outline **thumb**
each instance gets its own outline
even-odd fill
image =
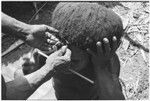
[[[46,31],[52,33],[58,33],[59,31],[52,27],[46,25]]]
[[[61,46],[63,47],[59,49],[56,54],[59,56],[61,56],[66,53],[67,47],[68,46]]]
[[[70,49],[66,49],[66,52],[64,56],[67,57],[71,57],[71,50]]]

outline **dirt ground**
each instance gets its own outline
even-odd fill
[[[129,41],[124,38],[122,38],[122,42],[118,50],[117,49],[117,53],[119,57],[121,65],[121,68],[120,77],[123,82],[122,84],[123,88],[124,96],[125,94],[126,99],[135,100],[148,100],[149,98],[149,54],[141,49],[138,48],[133,46],[129,43]],[[135,25],[130,27],[127,31],[132,39],[135,40],[140,43],[145,47],[149,47],[149,33],[148,29],[149,25],[149,3],[147,2],[97,2],[109,8],[110,8],[115,12],[121,17],[123,22],[124,28],[129,25]],[[2,73],[6,81],[6,82],[10,81],[14,79],[14,72],[18,69],[22,69],[23,57],[29,56],[30,54],[31,47],[27,45],[23,45],[23,46],[4,57],[2,59]],[[55,99],[54,91],[52,86],[52,82],[48,81],[39,88],[29,99]],[[57,2],[49,2],[39,13],[39,19],[37,20],[32,21],[33,24],[46,24],[50,25],[51,21],[51,16],[52,12],[57,4]],[[16,38],[7,36],[2,38],[2,52],[3,52],[13,43],[17,40]],[[22,15],[23,17],[19,20],[27,22],[33,14],[29,14],[29,16],[25,17],[26,16]],[[43,4],[39,4],[40,7]]]

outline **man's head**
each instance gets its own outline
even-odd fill
[[[92,50],[96,50],[96,42],[98,41],[102,41],[103,38],[108,38],[111,44],[113,35],[114,36],[116,36],[118,41],[118,45],[119,47],[119,42],[121,37],[123,33],[123,26],[120,17],[111,10],[104,7],[96,3],[80,2],[68,2],[64,3],[59,3],[55,9],[52,16],[52,22],[51,26],[59,30],[59,37],[68,41],[70,46],[72,47],[73,46],[79,49],[79,50],[89,48]],[[72,51],[73,57],[78,55],[79,52],[74,51],[77,49],[71,49]],[[82,60],[80,56],[77,57],[81,60],[80,61],[85,59],[83,57]]]
[[[122,36],[123,30],[122,22],[119,16],[113,12],[113,11],[102,6],[96,3],[80,2],[69,2],[71,3],[65,2],[67,3],[59,3],[55,9],[53,13],[52,20],[52,26],[60,31],[59,36],[69,42],[69,44],[74,45],[78,47],[84,47],[86,48],[91,46],[95,46],[96,41],[100,41],[105,37],[109,39],[111,42],[112,37],[115,36],[117,37],[117,40],[120,40],[121,36]]]

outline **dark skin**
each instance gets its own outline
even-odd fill
[[[115,52],[118,47],[117,42],[117,41],[116,37],[113,37],[113,41],[112,48],[110,48],[110,44],[108,39],[106,38],[103,39],[103,42],[99,42],[96,43],[97,49],[97,53],[95,53],[89,49],[87,49],[88,52],[91,56],[94,68],[96,75],[95,85],[98,91],[97,90],[99,98],[98,99],[112,100],[117,100],[125,99],[122,92],[120,83],[119,82],[120,64],[119,60]],[[110,66],[106,66],[105,64],[109,62],[110,64]],[[102,43],[104,44],[104,49],[102,49]],[[105,50],[107,51],[104,51]]]
[[[33,68],[34,69],[30,71],[28,75],[25,76],[20,73],[16,74],[16,75],[15,79],[10,82],[12,83],[5,83],[4,78],[2,82],[3,82],[4,90],[2,90],[3,95],[2,99],[7,99],[7,100],[11,99],[12,100],[21,99],[26,99],[40,86],[45,82],[50,79],[54,74],[55,73],[54,68],[63,63],[70,61],[71,51],[65,46],[63,46],[58,50],[54,52],[53,45],[55,45],[58,41],[58,39],[50,33],[57,33],[59,32],[55,29],[49,26],[45,25],[30,25],[17,20],[3,13],[1,14],[2,18],[2,32],[9,35],[13,35],[23,40],[29,45],[35,48],[37,48],[48,53],[52,53],[46,60],[46,61],[40,69],[38,67],[38,70]],[[32,68],[32,65],[36,66],[37,62],[33,62],[29,61],[29,64]],[[36,58],[35,58],[36,60],[38,59]],[[26,84],[26,88],[25,86]]]
[[[122,92],[120,83],[119,82],[119,77],[120,67],[114,58],[116,56],[115,51],[117,48],[117,39],[114,35],[113,39],[112,50],[110,47],[109,40],[106,38],[103,39],[104,47],[104,49],[102,49],[102,42],[98,42],[96,43],[97,49],[97,53],[95,53],[89,49],[87,49],[88,53],[92,56],[92,60],[94,67],[96,75],[96,79],[95,84],[98,89],[98,93],[99,97],[100,98],[104,100],[118,100],[125,99]],[[109,60],[110,62],[110,68],[107,68],[104,63],[108,63]]]

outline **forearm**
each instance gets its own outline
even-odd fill
[[[54,75],[55,71],[53,70],[49,71],[48,69],[47,71],[47,67],[46,69],[44,65],[42,68],[26,76],[25,77],[33,90],[35,90],[45,82],[47,81]]]
[[[2,21],[2,32],[6,34],[13,35],[14,35],[20,38],[24,39],[27,33],[25,33],[26,29],[29,29],[30,26],[27,24],[17,20],[16,19],[9,16],[3,13],[1,13],[2,19],[1,23]]]
[[[14,79],[15,80],[6,83],[6,100],[26,100],[31,94],[32,90],[26,78],[22,76],[21,78],[21,76]]]
[[[32,73],[28,75],[23,77],[15,78],[13,81],[6,83],[7,90],[6,95],[6,99],[9,100],[25,100],[36,91],[38,87],[41,86],[41,85],[52,77],[54,73],[53,71],[49,71],[45,69],[45,67],[40,68],[42,69],[37,70],[37,71]]]
[[[125,98],[124,97],[120,88],[120,86],[119,79],[115,78],[113,78],[111,74],[107,71],[103,70],[97,70],[96,75],[96,86],[98,87],[98,91],[100,99],[107,99],[107,100],[111,99],[118,100],[116,99],[120,100]]]

